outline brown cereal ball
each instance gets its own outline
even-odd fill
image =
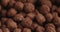
[[[36,1],[37,0],[17,0],[22,2],[25,3],[30,3],[34,4]]]
[[[40,0],[41,5],[46,5],[51,8],[52,6],[52,4],[50,0]]]
[[[53,12],[53,14],[52,12],[53,18],[58,17],[58,13],[57,12]]]
[[[9,18],[2,17],[1,20],[2,24],[6,23],[8,19]]]
[[[36,15],[34,14],[36,13],[29,13],[28,12],[27,17],[31,17],[29,18],[34,19]]]
[[[45,30],[45,28],[41,26],[39,26],[36,28],[36,32],[44,32]]]
[[[2,31],[5,32],[9,32],[11,31],[7,28],[3,28]]]
[[[32,24],[32,20],[28,17],[26,17],[26,19],[25,17],[21,23],[23,27],[28,27],[29,29]]]
[[[0,31],[1,32],[3,32],[1,28]]]
[[[2,11],[1,9],[1,13],[3,17],[6,17],[7,13],[7,11],[3,9]]]
[[[10,8],[7,13],[8,16],[12,16],[16,15],[17,11],[13,8]]]
[[[4,7],[7,6],[10,0],[1,0],[1,3]]]
[[[50,13],[46,14],[45,16],[48,22],[51,22],[53,18],[53,15]]]
[[[57,27],[56,31],[57,29],[57,32],[60,32],[60,27]]]
[[[45,26],[46,30],[46,32],[56,32],[54,24],[48,23],[50,24],[46,24]]]
[[[44,16],[42,14],[38,13],[37,12],[36,19],[39,24],[43,24],[46,20]]]
[[[40,26],[36,23],[32,23],[31,28],[33,30],[34,30],[38,27],[36,26]]]
[[[16,30],[15,28],[13,32],[21,32],[21,29],[20,28],[16,28]]]
[[[53,23],[49,23],[45,25],[46,28],[49,27],[55,28],[55,25]]]
[[[60,15],[60,8],[59,6],[56,10],[56,13],[57,11]]]
[[[46,14],[50,12],[50,8],[46,5],[43,5],[39,8],[39,12],[43,14]]]
[[[14,16],[14,20],[17,21],[22,21],[24,18],[25,17],[21,14],[17,14]]]
[[[32,32],[31,29],[27,28],[25,28],[24,27],[23,32]]]
[[[34,12],[35,8],[33,4],[31,3],[24,3],[24,8],[25,12]]]
[[[10,0],[9,2],[9,6],[12,7],[13,7],[16,2],[15,0]]]
[[[21,2],[16,2],[15,4],[15,8],[20,11],[23,10],[24,4]]]
[[[53,22],[56,26],[60,26],[60,17],[55,17],[53,21]]]
[[[7,22],[7,27],[10,28],[17,28],[17,23],[12,20],[13,19],[8,19]]]

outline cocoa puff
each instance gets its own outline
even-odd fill
[[[51,22],[53,18],[53,15],[50,13],[46,14],[45,16],[48,22]]]
[[[28,17],[26,17],[26,19],[25,17],[21,23],[23,27],[28,27],[29,28],[32,24],[32,20]]]
[[[34,14],[36,13],[29,13],[25,16],[32,18],[30,19],[34,19],[36,15]]]
[[[45,18],[41,13],[37,12],[36,17],[36,19],[39,24],[43,24],[46,20]]]
[[[27,28],[25,28],[24,27],[23,32],[31,32],[31,29]]]
[[[60,1],[59,3],[60,0],[0,0],[0,32],[60,32]]]
[[[47,0],[43,1],[45,0],[40,0],[41,5],[46,5],[51,8],[52,6],[52,4],[50,0]]]
[[[57,27],[56,32],[60,32],[60,27]]]
[[[55,25],[53,23],[49,23],[45,25],[46,28],[49,27],[55,28]]]
[[[9,32],[11,31],[7,28],[3,28],[2,31],[5,32]]]
[[[43,5],[39,8],[39,12],[43,14],[46,14],[50,12],[50,8],[46,5]]]
[[[55,17],[53,21],[53,23],[57,26],[59,26],[60,24],[60,17]]]
[[[21,13],[17,14],[16,14],[13,19],[16,21],[21,21],[25,18],[24,17]]]
[[[52,12],[53,18],[58,17],[58,13],[57,12],[53,12],[53,14]]]
[[[1,28],[0,31],[1,32],[3,32]]]
[[[34,12],[35,8],[33,4],[31,3],[24,3],[24,8],[25,12]]]
[[[54,24],[50,23],[45,25],[46,31],[47,32],[56,32]]]
[[[14,7],[14,4],[17,2],[14,0],[10,0],[9,2],[9,6],[12,7]]]
[[[15,3],[15,8],[20,11],[23,10],[24,4],[23,3],[18,1],[18,2]]]
[[[12,20],[13,19],[8,19],[7,22],[7,27],[10,28],[17,28],[17,23]]]
[[[45,30],[45,28],[41,26],[39,26],[36,28],[36,32],[44,32]]]
[[[60,7],[59,7],[57,8],[56,9],[56,13],[57,11],[60,15]]]
[[[16,30],[15,28],[13,32],[21,32],[21,29],[20,28],[16,28]]]
[[[13,8],[10,8],[7,13],[8,16],[12,16],[16,15],[17,11]]]
[[[38,27],[36,26],[40,26],[36,23],[32,23],[31,28],[33,30],[34,30]]]
[[[6,17],[7,13],[7,11],[3,9],[2,11],[1,9],[1,13],[3,17]]]
[[[2,24],[5,24],[7,21],[9,19],[4,17],[2,18],[1,19]]]
[[[1,0],[1,3],[4,7],[7,6],[10,0]]]

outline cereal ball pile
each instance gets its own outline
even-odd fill
[[[60,0],[0,0],[0,32],[60,32]]]

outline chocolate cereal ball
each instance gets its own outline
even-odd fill
[[[60,26],[60,17],[55,17],[53,21],[53,22],[56,26]]]
[[[1,32],[3,32],[1,28],[0,31]]]
[[[10,8],[7,13],[8,16],[12,16],[16,15],[17,11],[13,8]]]
[[[41,26],[39,26],[36,28],[36,32],[44,32],[45,30],[45,28]]]
[[[24,27],[23,32],[31,32],[31,29],[27,28],[25,28]]]
[[[33,4],[31,3],[24,3],[24,8],[25,12],[34,12],[35,8]]]
[[[25,18],[24,17],[20,12],[20,14],[16,14],[13,19],[16,21],[21,21]]]
[[[40,13],[38,12],[36,15],[36,19],[39,24],[43,24],[46,20],[44,16]]]
[[[49,23],[45,25],[46,31],[47,32],[56,32],[54,24]]]
[[[34,19],[36,15],[34,14],[36,13],[29,13],[28,12],[27,17],[31,17],[29,18]]]
[[[23,10],[24,4],[21,2],[16,2],[15,4],[15,8],[20,11]]]
[[[35,30],[39,25],[36,23],[32,23],[31,28],[33,30]]]
[[[2,17],[1,20],[2,24],[5,24],[7,22],[8,18]]]
[[[43,5],[39,8],[39,12],[43,14],[46,14],[50,12],[50,8],[46,5]]]
[[[16,28],[16,30],[15,28],[13,32],[21,32],[21,29],[20,28]]]
[[[53,15],[51,13],[47,13],[45,16],[48,22],[51,22],[53,18]]]
[[[17,2],[14,0],[10,0],[9,2],[9,6],[12,7],[14,7],[14,4]]]
[[[3,30],[2,28],[3,32],[9,32],[11,31],[7,28],[3,28]]]
[[[51,8],[52,6],[52,4],[50,0],[40,0],[41,5],[46,5]]]
[[[4,7],[7,6],[10,0],[1,0],[1,3]]]
[[[52,12],[53,18],[58,17],[58,13],[57,12],[53,12],[53,14]]]
[[[8,19],[7,22],[7,27],[11,29],[12,28],[17,28],[17,23],[12,20],[13,19]]]
[[[22,26],[27,28],[28,27],[29,29],[32,24],[32,20],[28,17],[27,17],[25,18],[24,18],[22,22],[21,21]]]

